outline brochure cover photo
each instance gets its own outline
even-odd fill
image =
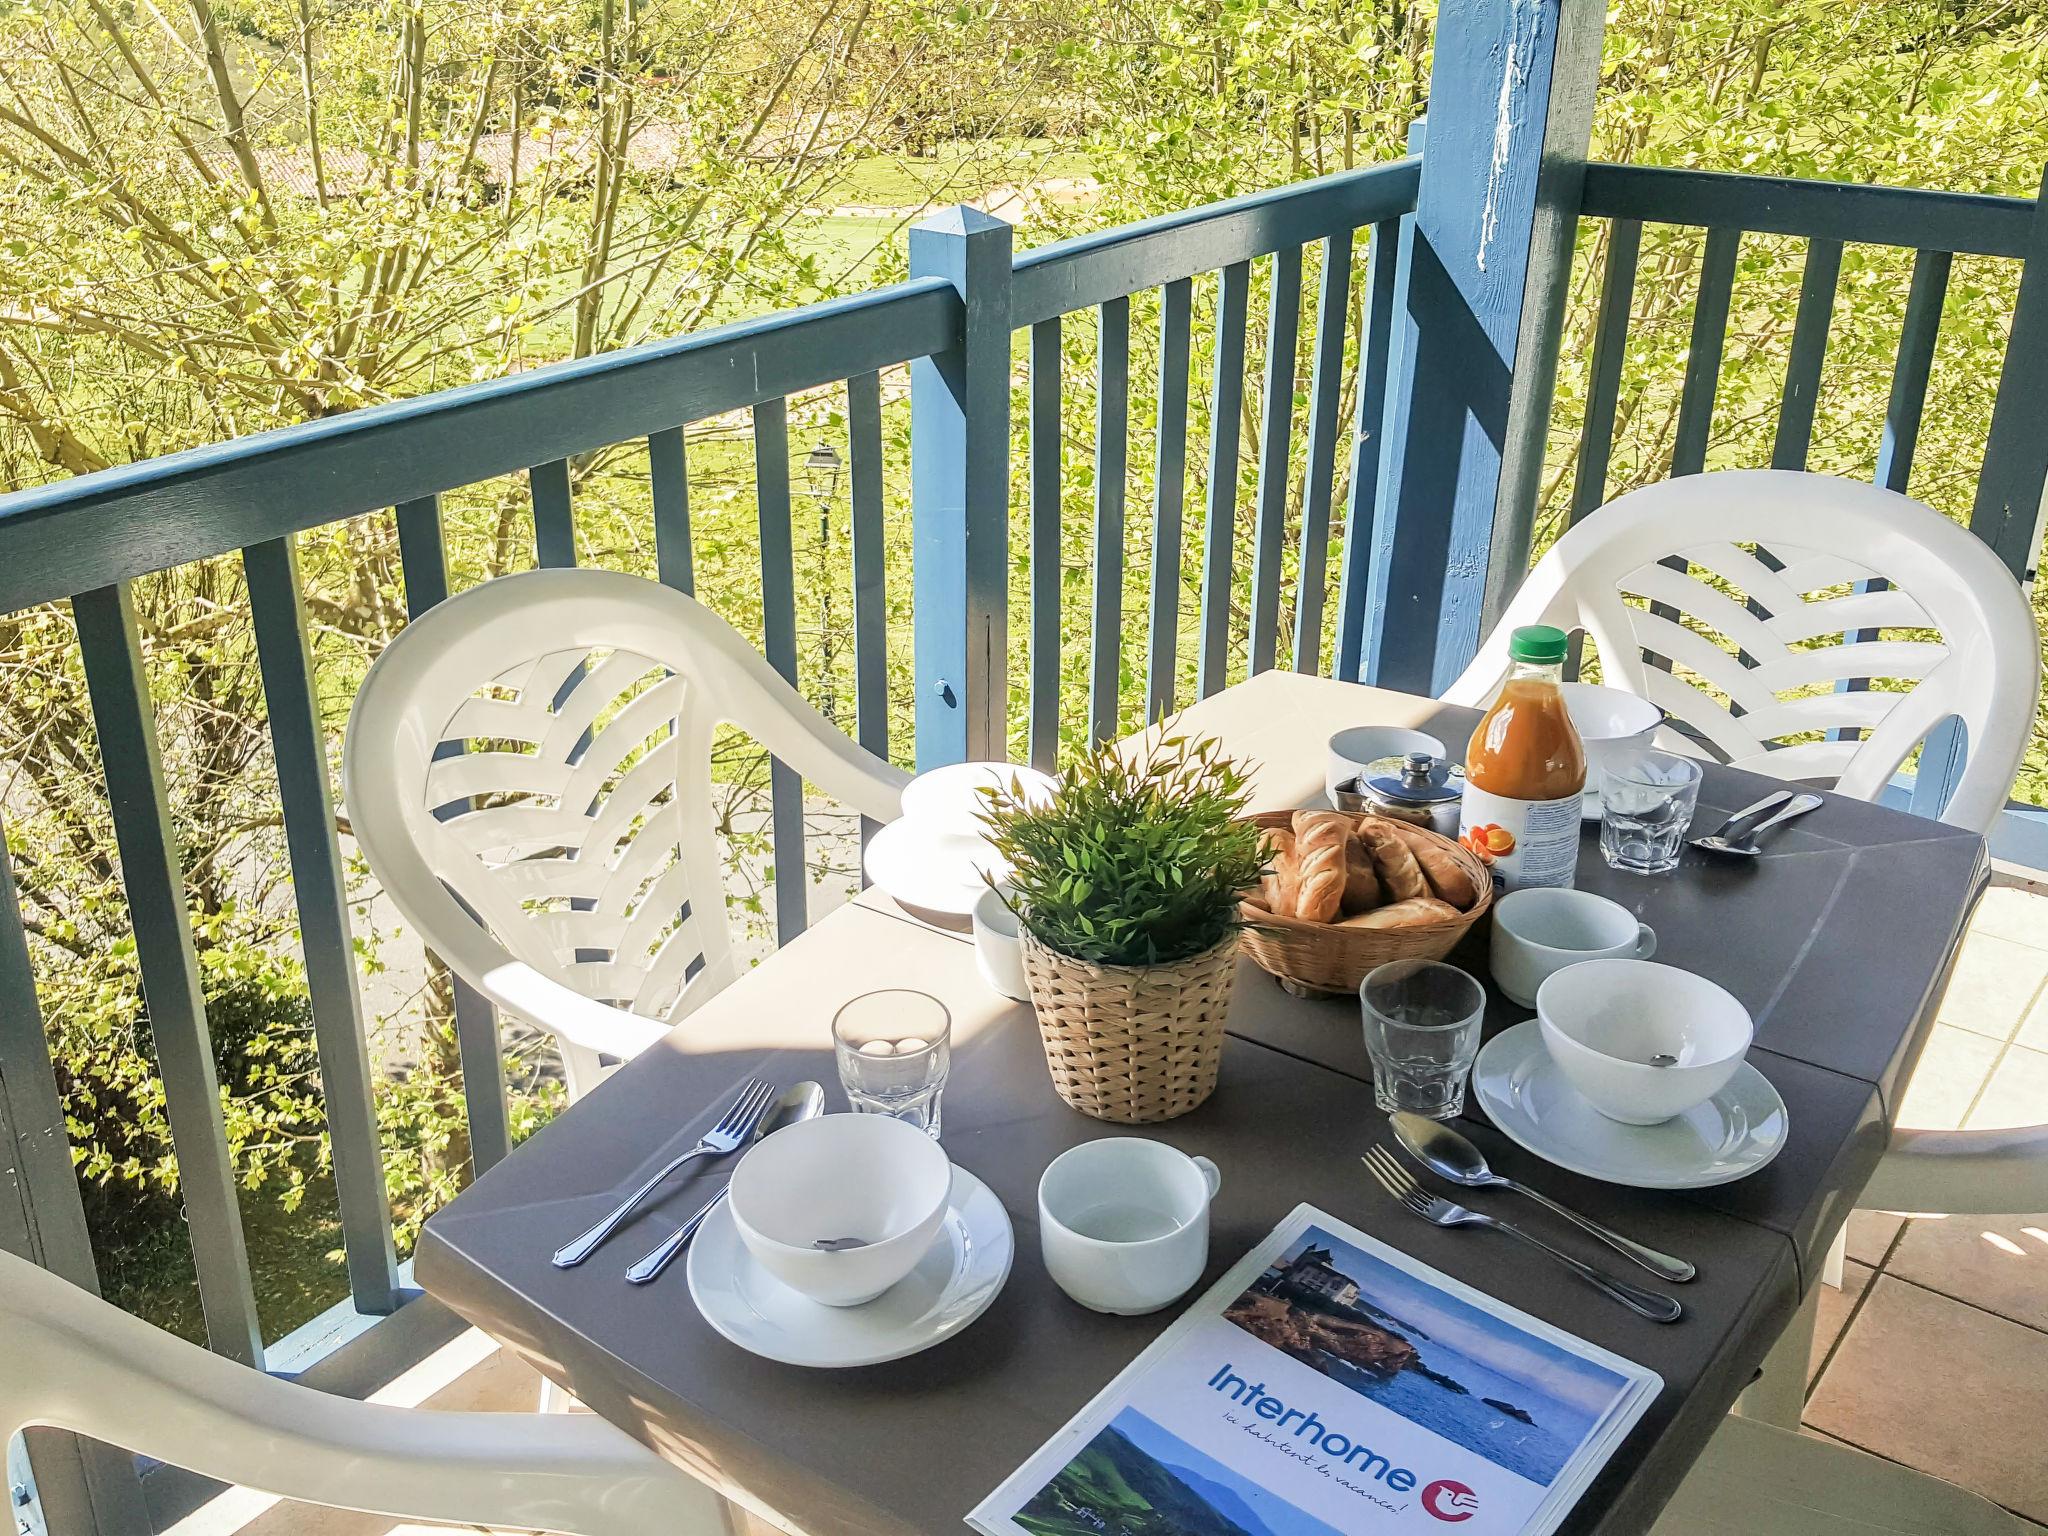
[[[1499,1304],[1321,1213],[1303,1206],[1172,1326],[1067,1427],[967,1518],[976,1529],[1005,1536],[1332,1536],[1457,1528],[1461,1536],[1536,1536],[1553,1528],[1655,1391],[1655,1375]]]

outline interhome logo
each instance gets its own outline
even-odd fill
[[[1450,1523],[1458,1523],[1470,1519],[1478,1512],[1479,1502],[1476,1494],[1470,1487],[1454,1480],[1440,1479],[1428,1485],[1422,1492],[1420,1501],[1425,1511],[1438,1520]]]
[[[1344,1466],[1365,1473],[1397,1493],[1410,1493],[1421,1480],[1408,1468],[1396,1466],[1362,1440],[1324,1424],[1314,1412],[1290,1407],[1265,1389],[1264,1383],[1252,1384],[1225,1363],[1206,1384],[1296,1439],[1305,1439],[1319,1452]],[[1446,1479],[1430,1483],[1420,1497],[1424,1508],[1436,1520],[1455,1523],[1469,1519],[1479,1509],[1476,1494],[1467,1485]]]

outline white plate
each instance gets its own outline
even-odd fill
[[[981,871],[985,870],[998,881],[1009,873],[1009,865],[984,838],[945,833],[906,816],[879,828],[871,839],[863,858],[868,876],[889,895],[905,905],[944,914],[966,916],[989,886]]]
[[[1050,798],[1057,782],[1049,775],[1024,765],[978,761],[948,765],[919,774],[901,792],[902,817],[921,822],[936,830],[980,836],[984,829],[980,814],[985,803],[979,791],[984,788],[1007,789],[1015,783],[1027,803],[1038,804]]]
[[[1681,1189],[1705,1187],[1737,1180],[1768,1164],[1784,1146],[1789,1130],[1788,1110],[1776,1089],[1755,1067],[1745,1062],[1721,1091],[1705,1103],[1668,1122],[1652,1126],[1628,1126],[1601,1115],[1570,1086],[1544,1049],[1537,1021],[1531,1020],[1497,1035],[1479,1053],[1470,1083],[1474,1094],[1496,1127],[1518,1145],[1565,1169],[1608,1182],[1642,1188]]]
[[[956,1334],[982,1314],[1000,1292],[1010,1272],[1015,1244],[1007,1211],[983,1182],[956,1165],[951,1202],[934,1244],[910,1275],[872,1302],[849,1308],[826,1307],[788,1288],[756,1264],[739,1237],[728,1208],[722,1201],[692,1239],[687,1261],[687,1283],[699,1311],[716,1331],[745,1350],[782,1363],[821,1368],[846,1368],[881,1363],[919,1352]]]

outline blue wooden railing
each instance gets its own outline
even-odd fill
[[[130,582],[151,572],[240,553],[252,608],[316,1028],[354,1313],[388,1315],[407,1299],[386,1206],[367,1045],[293,536],[341,520],[394,508],[408,610],[415,615],[450,594],[440,497],[496,475],[527,474],[540,564],[576,562],[571,456],[645,439],[659,580],[690,592],[693,574],[685,427],[733,411],[752,413],[765,655],[794,681],[797,653],[787,425],[790,396],[844,382],[851,482],[857,736],[874,751],[889,752],[883,588],[882,371],[910,365],[917,760],[1004,754],[1012,700],[1023,708],[1031,760],[1051,765],[1060,739],[1060,612],[1062,327],[1093,310],[1097,402],[1086,731],[1106,736],[1120,718],[1132,296],[1159,290],[1158,391],[1144,690],[1148,718],[1177,706],[1188,454],[1206,462],[1194,687],[1215,692],[1237,647],[1249,665],[1366,676],[1388,589],[1382,442],[1402,403],[1387,396],[1405,282],[1403,228],[1417,206],[1422,160],[1411,158],[1012,255],[1008,226],[966,209],[914,230],[909,281],[842,300],[104,472],[0,498],[0,613],[68,599],[77,627],[213,1348],[251,1363],[264,1360]],[[1738,242],[1748,230],[1810,239],[1773,461],[1802,465],[1842,243],[1865,241],[1916,248],[1880,479],[1905,484],[1951,252],[2024,259],[2041,251],[2044,222],[2024,200],[1594,165],[1586,171],[1583,215],[1613,221],[1572,514],[1604,499],[1636,254],[1644,221],[1709,227],[1673,474],[1702,468]],[[22,1147],[23,1222],[0,1208],[0,1240],[90,1286],[94,1264],[57,1107],[11,870],[0,860],[0,1130]],[[1238,629],[1234,540],[1253,263],[1271,263],[1248,602]],[[496,1019],[477,996],[457,998],[471,1144],[479,1167],[504,1155],[510,1141]],[[1021,506],[1027,515],[1029,675],[1007,678],[1013,334],[1029,349]],[[773,781],[777,916],[785,939],[804,925],[801,783],[778,766]],[[1216,274],[1209,441],[1188,443],[1192,285]],[[1320,246],[1304,450],[1291,445],[1304,247]],[[2006,511],[1979,526],[2017,571],[2030,567],[2039,533]],[[2039,420],[2045,361],[2009,360],[2007,391]],[[1344,377],[1355,245],[1367,241],[1355,377]],[[1495,599],[1513,589],[1530,552],[1509,537],[1487,584]],[[1282,635],[1290,499],[1298,501],[1292,635]],[[1337,587],[1334,655],[1322,648],[1331,585]],[[2041,311],[2043,260],[2029,269],[2026,303]],[[1341,451],[1350,492],[1333,507]],[[1339,515],[1342,569],[1327,569]],[[2002,475],[1996,429],[1987,485]]]

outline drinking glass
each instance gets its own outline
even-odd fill
[[[1399,960],[1380,965],[1366,976],[1360,987],[1365,1043],[1371,1063],[1376,1105],[1384,1112],[1409,1111],[1435,1119],[1448,1119],[1462,1112],[1468,1075],[1477,1051],[1485,1000],[1483,985],[1462,969],[1437,961]]]
[[[1603,765],[1600,851],[1614,869],[1648,875],[1668,872],[1678,866],[1681,843],[1694,813],[1701,784],[1701,769],[1697,760],[1664,752],[1640,750],[1620,755]]]
[[[950,1067],[950,1014],[942,1002],[926,993],[910,989],[884,989],[862,994],[844,1004],[834,1017],[832,1028],[840,1080],[854,1111],[889,1115],[914,1125],[936,1140],[940,1135],[942,1094]]]

